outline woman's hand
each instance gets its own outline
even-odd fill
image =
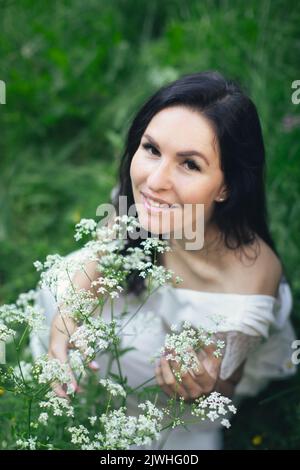
[[[57,313],[52,322],[51,329],[49,346],[48,353],[48,357],[58,359],[63,363],[68,363],[68,354],[69,338],[74,332],[76,328],[75,322],[71,319],[67,317],[62,317],[61,313]],[[67,396],[66,392],[61,384],[54,384],[52,387],[55,392],[58,396],[66,398]],[[71,382],[76,392],[78,388],[78,385],[74,375],[70,367]]]
[[[49,357],[59,359],[63,363],[68,363],[68,349],[74,348],[73,344],[69,342],[69,338],[73,334],[77,327],[76,323],[71,318],[66,316],[62,317],[61,313],[57,313],[52,322],[48,354]],[[59,396],[64,398],[68,397],[63,385],[59,384],[54,384],[52,387],[53,391]],[[71,384],[73,385],[75,392],[79,392],[80,390],[73,372],[69,365],[69,370],[71,378]],[[100,368],[94,360],[88,365],[91,370],[97,371]]]
[[[51,327],[50,339],[48,353],[49,357],[58,359],[63,363],[68,363],[68,349],[72,348],[75,346],[69,342],[69,339],[76,330],[77,326],[74,320],[66,315],[62,316],[60,310],[53,319]],[[92,293],[91,282],[99,277],[99,273],[97,269],[97,262],[88,260],[83,271],[81,270],[77,271],[72,280],[72,285],[74,288],[90,290]],[[62,385],[57,384],[52,387],[58,396],[67,397],[67,395]],[[75,377],[70,367],[71,382],[76,392],[80,391]],[[89,364],[89,368],[95,371],[100,368],[94,360]],[[63,311],[63,306],[59,309]]]
[[[161,357],[155,371],[157,382],[166,394],[174,397],[174,395],[183,397],[188,402],[197,398],[202,395],[207,394],[215,390],[219,375],[220,367],[222,358],[218,358],[214,356],[215,346],[207,346],[204,349],[197,353],[193,350],[198,360],[198,371],[193,371],[191,370],[181,375],[182,382],[178,382],[173,372],[179,372],[180,368],[178,362],[166,359],[164,356]]]

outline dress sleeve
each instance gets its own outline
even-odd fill
[[[233,318],[232,329],[225,332],[225,350],[221,365],[220,376],[222,380],[227,380],[241,364],[246,360],[244,372],[254,380],[262,379],[275,379],[287,377],[295,373],[295,368],[291,362],[291,345],[295,335],[289,319],[292,308],[292,299],[290,287],[287,283],[282,281],[280,284],[279,293],[276,299],[269,296],[249,296]]]
[[[236,370],[247,358],[249,354],[260,344],[262,343],[263,338],[261,335],[257,336],[252,336],[248,334],[243,333],[239,331],[227,331],[224,336],[226,346],[225,347],[225,352],[221,363],[220,376],[221,380],[227,380]]]

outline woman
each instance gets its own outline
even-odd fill
[[[123,340],[137,349],[124,355],[122,367],[130,385],[135,386],[155,374],[157,382],[162,388],[162,402],[176,390],[188,403],[202,394],[217,390],[228,396],[241,397],[258,393],[271,379],[285,377],[295,372],[290,360],[293,331],[288,318],[291,311],[291,293],[284,277],[282,263],[277,253],[267,225],[264,180],[265,153],[260,123],[255,106],[238,85],[215,72],[204,72],[184,76],[158,90],[141,108],[134,119],[128,133],[126,148],[121,162],[119,183],[114,195],[115,206],[118,211],[118,196],[126,196],[128,208],[135,203],[140,224],[150,234],[169,239],[173,250],[160,256],[158,262],[173,271],[184,280],[179,287],[164,287],[142,310],[131,330],[132,335],[146,310],[152,309],[159,321],[155,327],[132,337],[128,334]],[[199,357],[199,374],[186,373],[179,385],[173,372],[177,365],[161,357],[154,366],[149,363],[149,358],[162,344],[171,324],[186,320],[198,325],[202,323],[204,313],[225,315],[231,325],[221,330],[227,343],[223,360],[216,360],[210,351]],[[212,424],[190,425],[191,432],[179,427],[167,432],[157,447],[166,449],[212,449],[221,447],[219,427]],[[48,354],[63,361],[67,360],[68,341],[59,315],[55,315],[56,305],[49,305],[47,293],[41,291],[41,300],[52,323]],[[72,282],[79,288],[90,289],[90,282],[99,276],[93,263],[86,266],[88,277],[82,273],[76,274]],[[144,287],[143,279],[136,275],[128,279],[127,301],[134,303]],[[120,312],[125,298],[121,297],[116,307]],[[129,245],[136,246],[143,240],[129,240]],[[133,414],[137,409],[133,401],[130,405]],[[59,387],[57,393],[63,395],[64,391]],[[71,332],[75,327],[70,320]],[[204,234],[203,244],[201,236],[202,229]]]

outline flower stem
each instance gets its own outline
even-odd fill
[[[33,402],[32,398],[29,398],[28,403],[28,438],[30,438],[31,434],[31,418],[32,404],[32,400]]]

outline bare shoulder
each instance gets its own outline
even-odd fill
[[[243,249],[234,255],[231,269],[232,277],[235,281],[235,288],[246,294],[268,295],[276,297],[282,273],[282,265],[279,258],[271,248],[258,236],[256,240],[252,246],[243,247]]]
[[[100,275],[98,271],[97,270],[97,262],[95,261],[88,260],[85,264],[83,269],[78,270],[74,275],[72,281],[74,286],[78,289],[80,289],[91,290],[91,282],[97,279]]]

